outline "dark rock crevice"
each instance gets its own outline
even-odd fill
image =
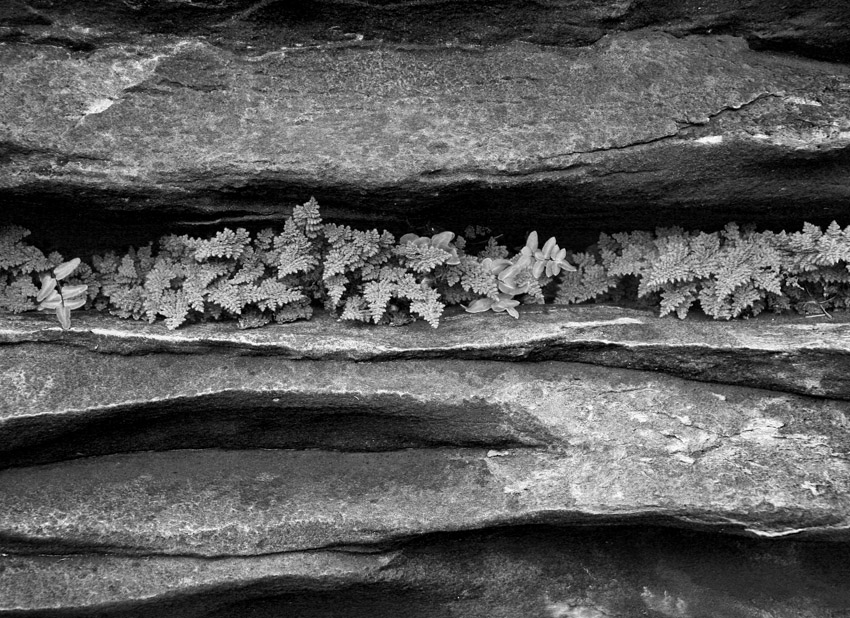
[[[664,1],[642,2],[587,2],[571,0],[544,3],[503,0],[498,2],[460,1],[435,2],[265,1],[179,2],[151,1],[114,3],[106,2],[64,2],[4,0],[5,17],[0,24],[11,32],[31,37],[58,38],[74,23],[94,31],[94,35],[116,44],[135,36],[207,37],[214,44],[243,53],[274,50],[283,46],[306,45],[356,39],[433,44],[497,45],[519,40],[548,45],[570,47],[591,45],[607,34],[652,27],[681,37],[696,34],[723,34],[746,37],[754,48],[794,53],[827,60],[846,62],[850,57],[846,41],[850,11],[841,1],[825,0],[777,4],[766,0],[744,5],[731,0],[709,0],[697,3]]]
[[[320,449],[329,451],[380,452],[411,448],[471,447],[505,449],[544,447],[554,439],[541,424],[529,419],[513,418],[499,406],[484,402],[466,402],[462,404],[438,406],[409,397],[368,393],[344,395],[283,392],[263,392],[227,391],[206,395],[116,405],[100,409],[83,409],[56,417],[48,415],[7,419],[0,430],[0,468],[125,452],[158,451],[186,448],[246,449],[250,448]]]
[[[207,560],[195,558],[91,556],[3,556],[0,561],[11,583],[24,579],[41,592],[15,606],[19,594],[7,595],[3,616],[78,616],[151,618],[164,615],[197,618],[220,618],[237,615],[253,618],[281,613],[298,618],[329,618],[345,607],[347,616],[367,618],[401,615],[426,618],[462,615],[484,616],[499,612],[514,616],[553,615],[568,609],[593,616],[632,616],[679,606],[696,613],[756,616],[765,611],[784,617],[803,611],[825,616],[848,605],[846,579],[850,574],[843,545],[786,541],[779,543],[652,527],[596,527],[571,529],[543,526],[522,527],[430,535],[405,543],[389,553],[356,556],[317,553]],[[92,599],[86,599],[81,588],[62,584],[59,563],[74,577],[85,578],[97,564],[107,570],[102,586],[91,582]],[[528,563],[539,566],[534,572],[526,572]]]
[[[383,226],[401,234],[424,222],[458,230],[475,223],[519,239],[534,226],[558,236],[562,246],[580,250],[595,241],[600,231],[615,232],[672,224],[711,231],[733,220],[775,227],[846,221],[849,126],[845,67],[747,52],[742,40],[711,36],[682,39],[647,31],[619,34],[581,51],[514,45],[468,51],[371,48],[289,51],[249,61],[201,42],[169,44],[150,42],[137,51],[103,50],[83,60],[58,52],[43,57],[22,45],[4,49],[15,84],[0,112],[8,128],[0,193],[9,203],[1,218],[33,228],[57,249],[83,251],[146,242],[182,223],[235,217],[282,218],[291,206],[315,194],[329,220]],[[61,96],[46,86],[60,80],[69,94]],[[83,234],[85,225],[103,227],[105,234]],[[111,217],[128,225],[100,226]]]
[[[524,307],[519,321],[447,311],[439,331],[419,323],[403,329],[353,327],[323,315],[310,322],[243,333],[226,324],[199,324],[177,331],[77,311],[67,333],[48,315],[2,316],[0,334],[0,617],[331,617],[367,618],[703,616],[822,618],[850,608],[850,340],[847,319],[768,318],[732,323],[665,320],[623,307]],[[532,230],[581,251],[599,234],[674,225],[713,232],[731,221],[797,231],[803,222],[850,224],[850,8],[844,0],[495,0],[0,0],[0,222],[29,226],[32,244],[73,257],[155,241],[163,233],[213,233],[219,226],[281,227],[293,204],[317,197],[326,220],[403,233],[487,225],[513,248]]]

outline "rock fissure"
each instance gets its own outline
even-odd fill
[[[176,331],[82,312],[66,333],[47,315],[2,316],[0,327],[0,614],[207,618],[284,615],[437,618],[460,616],[587,618],[648,615],[825,618],[850,607],[850,324],[846,318],[759,318],[731,323],[667,320],[622,307],[522,307],[519,321],[447,310],[439,328],[357,328],[329,317],[253,331],[207,322]],[[490,227],[512,246],[533,229],[579,251],[606,233],[674,226],[711,232],[733,221],[775,230],[845,221],[850,190],[850,101],[847,88],[850,9],[840,2],[628,1],[276,0],[73,0],[54,2],[0,1],[0,221],[30,228],[34,245],[82,258],[195,228],[281,226],[292,205],[315,195],[329,220],[363,229]]]

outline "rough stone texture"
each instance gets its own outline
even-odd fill
[[[536,527],[491,531],[486,534],[438,535],[399,548],[372,554],[317,552],[209,560],[188,557],[54,556],[0,556],[0,616],[42,616],[45,609],[66,608],[62,616],[117,616],[201,618],[288,616],[294,618],[339,617],[370,618],[402,615],[417,618],[490,618],[494,617],[591,618],[650,616],[733,616],[737,618],[835,617],[845,615],[850,599],[846,583],[850,567],[845,546],[784,542],[780,544],[678,531],[640,528],[561,530]]]
[[[83,53],[49,45],[7,44],[0,46],[3,87],[0,91],[0,193],[9,203],[5,218],[36,227],[41,241],[78,249],[92,243],[149,240],[152,226],[203,213],[218,213],[211,218],[282,217],[290,205],[314,194],[331,217],[381,222],[400,231],[429,221],[460,229],[471,222],[518,234],[531,222],[570,245],[588,245],[602,229],[631,229],[678,222],[711,229],[734,219],[778,226],[843,219],[850,188],[846,153],[850,140],[850,77],[846,66],[750,50],[743,38],[709,35],[680,38],[646,30],[613,34],[583,48],[551,48],[522,43],[486,48],[384,46],[363,42],[245,54],[222,49],[200,38],[153,37]],[[128,210],[136,212],[136,223],[103,215]],[[102,231],[95,237],[85,231],[94,224]]]
[[[6,465],[133,451],[213,447],[299,449],[295,451],[188,451],[110,456],[0,472],[0,537],[9,543],[50,549],[77,546],[216,555],[285,551],[352,543],[372,543],[407,535],[537,521],[558,523],[639,517],[740,528],[768,536],[812,532],[841,535],[848,523],[850,403],[680,380],[657,374],[557,362],[519,363],[438,360],[356,364],[342,361],[292,361],[220,354],[116,356],[35,344],[4,349],[2,377],[16,388],[4,391],[2,441]]]
[[[522,320],[450,312],[437,332],[424,325],[384,330],[340,324],[327,319],[248,333],[213,324],[177,330],[75,314],[73,331],[62,333],[48,316],[3,317],[0,326],[0,616],[286,616],[596,618],[643,616],[825,617],[849,616],[850,344],[847,319],[766,318],[729,324],[666,320],[623,308],[524,309]],[[279,223],[293,204],[315,194],[329,218],[402,231],[485,223],[512,241],[533,227],[576,249],[594,241],[598,232],[674,224],[711,229],[737,218],[774,229],[846,219],[850,172],[850,5],[843,1],[609,0],[494,1],[0,0],[0,221],[30,226],[35,244],[71,255],[150,240],[163,231],[203,233],[214,227]]]
[[[161,323],[151,324],[76,312],[71,331],[62,331],[53,316],[30,314],[5,317],[0,327],[0,344],[49,343],[78,347],[102,353],[129,355],[156,352],[195,354],[214,352],[253,355],[271,355],[289,359],[373,361],[449,358],[471,360],[560,360],[604,366],[649,370],[702,381],[742,385],[838,399],[850,399],[850,318],[839,312],[832,319],[764,314],[754,319],[723,322],[692,316],[683,321],[671,317],[659,318],[650,312],[610,306],[522,306],[520,321],[489,313],[476,315],[450,308],[436,331],[423,322],[400,328],[384,328],[339,321],[321,313],[309,321],[252,330],[238,330],[233,323],[189,325],[170,332]]]
[[[150,34],[204,37],[216,45],[237,51],[278,49],[282,46],[307,45],[356,39],[427,44],[491,45],[516,40],[567,47],[590,45],[608,33],[652,27],[681,36],[711,32],[745,37],[754,47],[778,49],[830,60],[847,60],[850,10],[842,0],[796,0],[779,3],[769,0],[704,0],[700,1],[664,0],[550,0],[546,2],[453,0],[365,0],[285,1],[218,0],[203,3],[186,0],[152,0],[118,3],[107,0],[4,0],[0,5],[0,38],[10,41],[60,45],[76,51],[90,51],[103,46]]]

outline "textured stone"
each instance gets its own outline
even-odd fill
[[[376,47],[363,41],[342,47],[292,48],[253,55],[224,50],[200,39],[149,39],[83,53],[48,45],[0,45],[4,87],[0,92],[0,193],[11,205],[5,216],[36,228],[41,240],[79,249],[88,243],[150,240],[151,229],[133,238],[133,225],[156,226],[208,212],[215,219],[281,218],[291,204],[315,194],[328,216],[350,220],[379,220],[401,231],[428,220],[460,230],[467,224],[485,224],[500,232],[525,232],[529,222],[579,248],[594,241],[599,231],[679,223],[711,229],[734,219],[778,226],[842,217],[850,190],[846,152],[850,141],[850,78],[846,66],[752,51],[743,39],[724,36],[675,37],[658,32],[640,31],[607,36],[588,48],[558,49],[518,43],[489,49]],[[109,221],[102,211],[132,211],[139,222]],[[94,224],[102,231],[94,239],[87,231]]]
[[[100,314],[75,312],[71,331],[62,331],[53,316],[38,314],[5,316],[0,328],[0,344],[49,343],[83,348],[101,353],[129,355],[162,352],[185,354],[220,352],[251,355],[270,355],[288,359],[374,361],[448,358],[470,360],[557,360],[653,371],[701,381],[741,385],[831,398],[850,399],[850,319],[839,311],[832,319],[765,314],[750,320],[714,321],[693,314],[687,319],[659,318],[652,312],[603,305],[565,306],[521,306],[522,318],[516,321],[503,314],[468,314],[459,309],[449,309],[437,330],[419,322],[397,329],[338,321],[320,313],[309,321],[239,331],[233,323],[187,325],[171,332],[162,325],[116,319]],[[43,361],[36,354],[33,363],[50,362],[50,354],[45,352]]]
[[[44,0],[4,0],[0,5],[0,36],[6,40],[63,45],[78,51],[89,51],[108,44],[151,35],[201,36],[218,46],[234,50],[275,50],[282,46],[309,45],[356,39],[431,44],[489,45],[517,40],[560,46],[579,46],[593,43],[606,34],[649,26],[681,36],[693,33],[733,34],[744,37],[755,47],[779,49],[832,60],[848,60],[850,10],[842,0],[796,0],[779,3],[768,0],[707,0],[693,1],[671,0],[553,0],[531,4],[514,0],[451,0],[438,2],[370,0],[333,0],[310,2],[220,0],[204,3],[181,0],[152,0],[115,3],[108,0],[67,0],[60,3]]]
[[[730,323],[664,320],[624,308],[524,308],[522,320],[449,312],[441,328],[376,329],[320,320],[251,332],[210,324],[176,330],[79,313],[70,332],[61,332],[49,316],[4,316],[0,325],[0,616],[286,616],[591,618],[640,616],[837,617],[849,610],[850,341],[846,319],[769,318]],[[163,232],[203,233],[221,226],[280,224],[291,205],[315,194],[329,219],[405,231],[485,223],[512,244],[533,227],[575,249],[594,241],[598,232],[674,224],[713,229],[733,219],[775,229],[845,219],[850,186],[850,7],[843,1],[624,0],[466,1],[0,0],[0,221],[30,226],[35,244],[71,255],[148,241]]]
[[[645,615],[674,616],[796,617],[831,618],[844,614],[849,604],[847,545],[783,542],[779,544],[670,530],[631,528],[562,530],[538,527],[488,531],[484,534],[437,535],[384,552],[354,555],[339,551],[207,560],[187,557],[55,556],[0,556],[0,615],[41,616],[55,608],[63,608],[65,615],[204,618],[286,616],[294,618],[339,617],[367,618],[405,616],[416,618],[490,618],[497,616],[508,618],[626,618]]]
[[[299,550],[348,543],[376,543],[401,536],[536,521],[560,523],[639,518],[781,535],[805,532],[836,535],[849,525],[848,402],[686,381],[651,373],[557,362],[515,363],[441,360],[382,363],[299,361],[222,354],[118,356],[37,344],[7,347],[0,361],[5,384],[0,431],[6,465],[117,453],[88,459],[0,471],[0,537],[10,544],[47,550],[83,547],[223,555]],[[300,450],[187,451],[123,454],[137,450],[219,448]]]

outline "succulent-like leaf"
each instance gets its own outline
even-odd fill
[[[495,301],[491,298],[481,298],[471,302],[468,306],[465,307],[465,311],[471,313],[475,313],[484,312],[490,309]]]
[[[64,301],[64,305],[69,311],[83,307],[86,303],[86,298],[75,298],[73,299]]]
[[[445,231],[440,233],[433,236],[432,237],[430,242],[431,246],[438,247],[443,249],[449,252],[449,243],[454,239],[455,235],[452,231]]]
[[[50,309],[54,309],[62,305],[62,298],[58,291],[54,289],[37,307],[41,310]]]
[[[70,315],[71,310],[66,306],[58,306],[55,310],[56,315],[58,319],[63,330],[69,330],[71,326]]]
[[[49,297],[52,292],[54,291],[57,284],[57,280],[53,276],[48,273],[45,273],[40,276],[41,282],[41,287],[36,298],[37,303],[42,301]]]
[[[63,286],[61,290],[61,295],[66,302],[70,299],[73,299],[84,294],[87,290],[88,286],[84,284],[68,286]]]
[[[57,266],[53,269],[53,273],[57,281],[60,281],[72,273],[79,265],[81,261],[80,258],[75,258]]]

